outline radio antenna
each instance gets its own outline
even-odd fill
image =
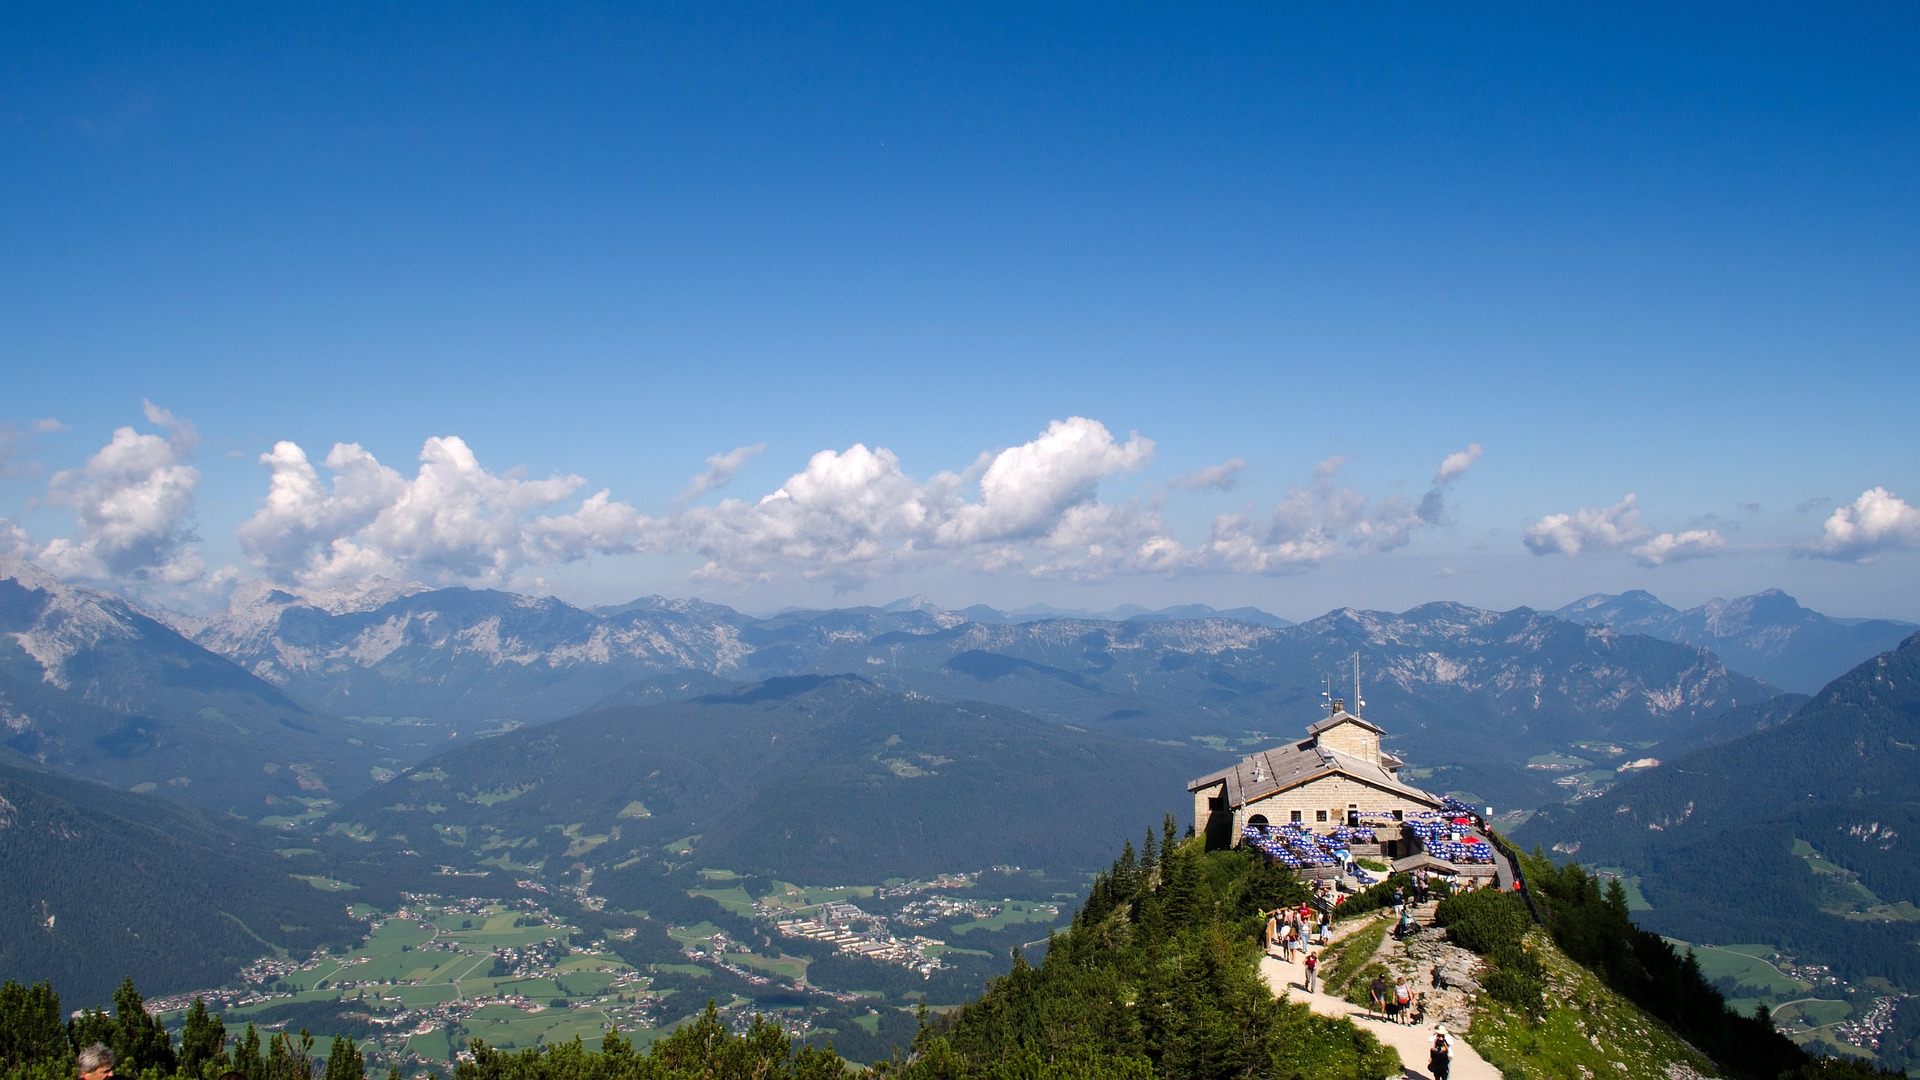
[[[1352,656],[1353,670],[1353,685],[1354,715],[1359,716],[1359,711],[1365,707],[1365,703],[1361,695],[1360,668],[1360,654],[1356,651]]]

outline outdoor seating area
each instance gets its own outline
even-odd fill
[[[1329,837],[1319,837],[1290,823],[1276,826],[1246,825],[1242,833],[1243,840],[1283,865],[1293,869],[1304,869],[1342,865],[1336,854],[1343,846]]]
[[[1493,847],[1479,837],[1471,835],[1472,821],[1471,816],[1448,812],[1423,812],[1410,815],[1405,822],[1405,828],[1419,838],[1423,850],[1435,857],[1459,864],[1494,863]]]

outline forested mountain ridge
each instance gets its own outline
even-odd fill
[[[248,823],[154,797],[125,792],[39,768],[0,765],[0,975],[25,981],[50,980],[62,995],[79,1002],[103,1002],[128,974],[145,986],[171,989],[223,983],[240,967],[273,946],[306,951],[322,943],[351,941],[364,929],[347,917],[338,898],[289,875],[294,870],[314,871],[316,860],[286,859],[274,849],[289,841]]]
[[[1594,865],[1623,867],[1636,876],[1652,908],[1639,914],[1641,924],[1690,941],[1764,941],[1811,962],[1827,963],[1851,981],[1882,977],[1901,987],[1920,988],[1920,948],[1914,947],[1910,913],[1920,897],[1920,718],[1920,635],[1831,682],[1776,726],[1678,757],[1619,784],[1600,799],[1544,809],[1515,834],[1521,842],[1545,844]],[[1916,1022],[1903,1039],[1920,1033]]]
[[[1586,596],[1553,612],[1558,617],[1580,622],[1604,624],[1626,633],[1639,633],[1712,650],[1732,668],[1789,691],[1811,693],[1874,654],[1892,648],[1920,627],[1896,620],[1874,619],[1842,620],[1809,610],[1781,590],[1773,589],[1732,600],[1714,599],[1689,610],[1677,610],[1644,591]]]
[[[506,856],[513,864],[562,869],[561,859],[608,867],[644,855],[657,862],[665,845],[697,833],[698,863],[807,883],[923,876],[1010,863],[1069,875],[1094,868],[1120,841],[1144,791],[1168,808],[1183,802],[1185,780],[1219,766],[1220,754],[1065,728],[994,705],[955,705],[894,693],[852,676],[799,676],[675,702],[614,707],[491,738],[434,757],[348,805],[337,817],[372,835],[420,848],[426,861],[472,865]]]
[[[305,799],[357,792],[371,783],[370,769],[385,756],[356,727],[312,710],[115,596],[61,583],[32,564],[13,556],[0,556],[0,740],[7,749],[29,759],[122,787],[163,791],[173,798],[252,816],[299,812]]]

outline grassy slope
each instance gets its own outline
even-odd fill
[[[1510,1080],[1527,1080],[1579,1076],[1659,1077],[1696,1075],[1709,1078],[1720,1075],[1710,1061],[1642,1011],[1607,988],[1594,974],[1565,957],[1546,935],[1536,930],[1527,937],[1528,948],[1540,956],[1548,971],[1547,1013],[1536,1023],[1519,1012],[1484,995],[1476,1002],[1475,1018],[1467,1036],[1469,1042]]]

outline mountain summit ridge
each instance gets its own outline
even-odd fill
[[[1563,619],[1610,626],[1618,630],[1709,648],[1732,668],[1790,691],[1811,694],[1867,657],[1892,648],[1920,626],[1891,619],[1839,619],[1804,608],[1793,596],[1775,588],[1730,600],[1715,598],[1688,610],[1676,609],[1643,590],[1585,596],[1551,613]]]

